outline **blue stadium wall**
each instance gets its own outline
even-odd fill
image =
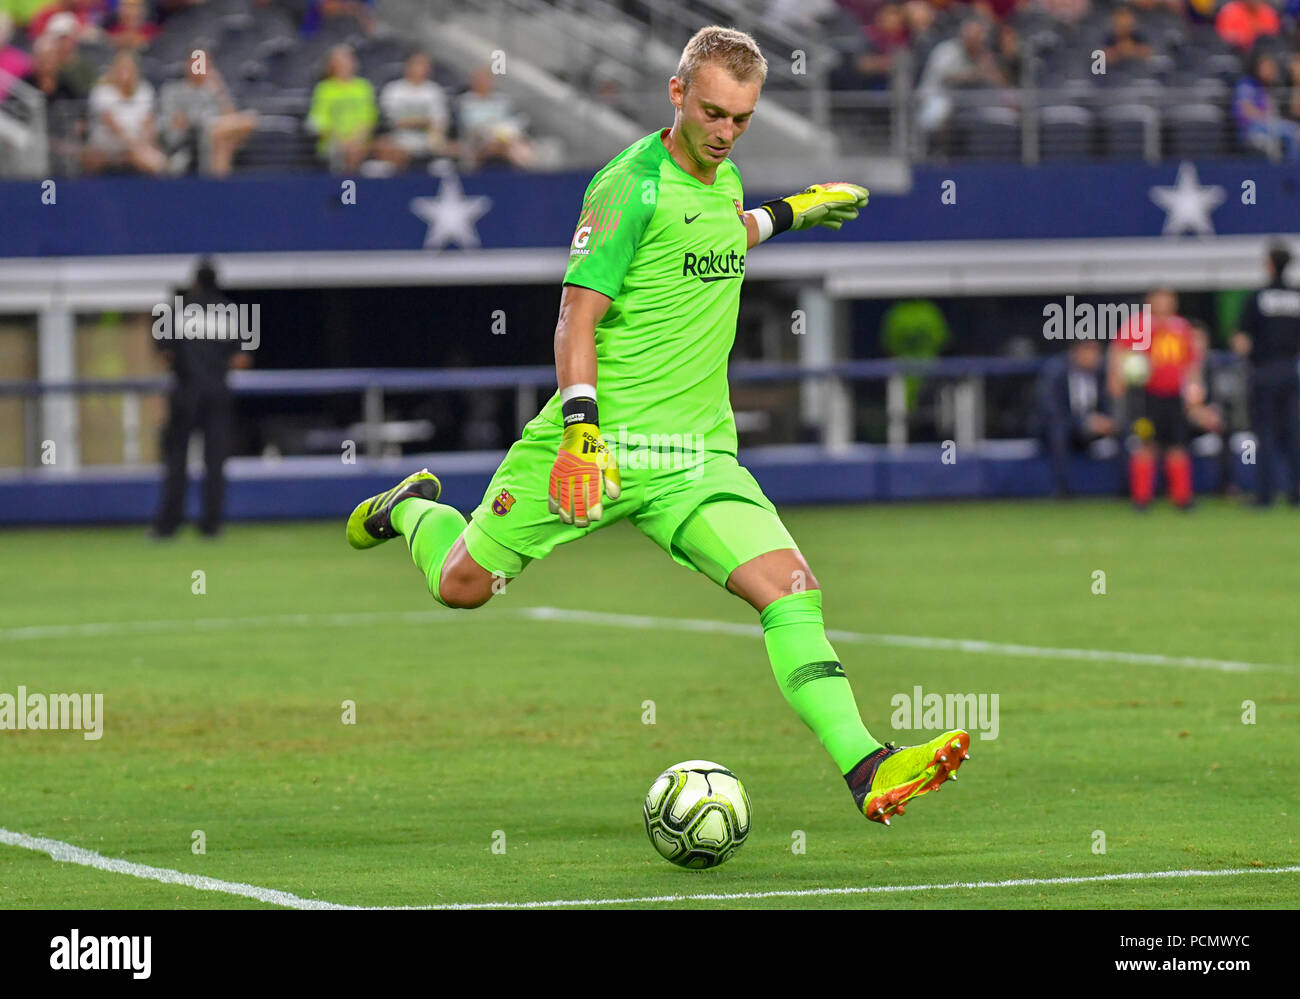
[[[778,504],[828,504],[957,499],[1034,498],[1050,495],[1050,470],[1044,457],[991,443],[963,450],[954,464],[943,464],[939,445],[910,445],[900,450],[881,445],[859,445],[839,456],[790,448],[741,449],[740,459],[753,473],[768,496]],[[443,500],[466,512],[479,504],[499,456],[413,455],[400,460],[360,461],[354,467],[317,460],[308,468],[262,466],[256,458],[233,461],[228,478],[227,515],[232,520],[269,520],[289,518],[345,517],[360,499],[390,487],[394,481],[426,464],[438,473],[444,484]],[[0,525],[147,522],[156,507],[159,491],[158,473],[150,471],[119,472],[103,469],[72,475],[34,475],[0,479]],[[1120,496],[1125,484],[1124,470],[1118,462],[1079,458],[1071,461],[1070,487],[1078,496]],[[1194,463],[1197,493],[1205,494],[1220,487],[1222,478],[1219,460],[1201,458]],[[1247,491],[1254,487],[1253,467],[1234,463],[1234,486]],[[192,481],[186,510],[191,521],[197,518],[198,484]]]
[[[113,178],[57,181],[54,204],[46,204],[39,182],[0,183],[0,259],[210,253],[422,250],[430,240],[429,203],[458,205],[475,198],[474,231],[483,249],[567,247],[590,174],[583,172],[537,175],[487,171],[458,179],[416,174],[387,179],[356,179],[355,204],[344,204],[341,178],[321,175],[236,177],[229,180]],[[870,242],[1160,237],[1170,217],[1154,193],[1190,181],[1208,205],[1206,218],[1217,236],[1300,232],[1300,166],[1227,159],[1181,164],[1013,165],[973,165],[918,168],[907,193],[873,194],[866,223],[835,234],[819,231],[783,236],[789,242],[860,239]],[[847,502],[1041,496],[1049,494],[1049,470],[1043,456],[990,443],[962,455],[956,465],[942,465],[936,445],[913,445],[903,449],[860,446],[840,457],[768,447],[741,454],[774,501],[786,503]],[[232,462],[228,509],[232,518],[335,516],[345,513],[359,496],[377,491],[423,461],[416,456],[399,463],[366,463],[345,467],[287,461],[277,469],[252,460]],[[0,475],[0,523],[128,522],[146,520],[157,498],[156,473],[85,469],[69,477],[32,472]],[[493,465],[492,457],[442,456],[448,500],[466,509],[479,501]],[[1079,494],[1117,495],[1124,473],[1118,463],[1078,460],[1072,468],[1072,485]],[[1219,485],[1219,462],[1197,460],[1197,486],[1203,491]],[[1250,488],[1254,469],[1236,464],[1237,486]],[[430,246],[430,253],[463,253],[457,246]],[[750,191],[749,202],[785,192]],[[954,190],[956,204],[940,195]]]
[[[355,204],[344,204],[341,178],[322,175],[240,177],[219,181],[187,177],[164,181],[130,177],[57,181],[54,204],[44,203],[39,182],[0,183],[0,257],[22,257],[195,253],[411,250],[424,248],[431,227],[417,209],[418,199],[487,198],[473,224],[483,249],[568,246],[590,175],[586,172],[537,175],[489,171],[448,181],[426,174],[355,180]],[[1180,164],[1045,165],[1034,168],[996,164],[917,168],[907,193],[873,193],[866,223],[837,234],[819,230],[782,237],[788,241],[938,241],[968,239],[1049,239],[1160,236],[1169,217],[1152,192],[1178,183]],[[1300,166],[1247,160],[1199,161],[1183,179],[1217,200],[1207,216],[1216,235],[1234,235],[1300,231]],[[785,192],[749,191],[746,198],[752,203]],[[1243,200],[1243,185],[1250,183],[1252,197]],[[947,183],[956,200],[941,198]],[[792,178],[792,188],[807,179]]]

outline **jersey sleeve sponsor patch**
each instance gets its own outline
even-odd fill
[[[564,282],[588,287],[612,298],[616,297],[645,228],[654,212],[657,199],[657,177],[633,161],[624,164],[615,164],[597,176],[588,189],[570,247],[570,254]]]

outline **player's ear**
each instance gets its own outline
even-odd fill
[[[684,93],[685,89],[681,81],[677,76],[673,76],[669,82],[669,92],[670,100],[677,111],[681,111],[684,103]]]

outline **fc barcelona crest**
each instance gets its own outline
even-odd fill
[[[492,507],[493,512],[498,516],[503,516],[507,514],[515,502],[515,499],[508,490],[503,489],[498,496],[493,500]]]

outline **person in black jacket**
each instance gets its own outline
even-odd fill
[[[1066,353],[1052,357],[1044,366],[1037,383],[1036,402],[1037,428],[1051,462],[1054,497],[1069,496],[1068,474],[1069,460],[1071,453],[1085,451],[1093,441],[1115,434],[1115,422],[1106,411],[1108,397],[1104,389],[1104,355],[1100,344],[1093,340],[1076,340]]]
[[[1300,362],[1300,290],[1287,287],[1283,280],[1292,256],[1284,245],[1276,244],[1269,251],[1267,261],[1270,283],[1247,299],[1232,343],[1234,351],[1248,359],[1250,367],[1250,410],[1252,426],[1256,439],[1257,505],[1269,506],[1273,499],[1275,466],[1279,449],[1289,470],[1288,500],[1293,505],[1300,505],[1300,376],[1296,367]]]
[[[201,335],[188,338],[183,334],[184,317],[173,315],[171,339],[158,338],[159,346],[170,362],[175,380],[169,402],[169,416],[162,435],[162,454],[165,470],[159,506],[151,529],[154,537],[167,538],[175,534],[184,517],[184,504],[187,485],[187,454],[190,435],[196,430],[203,432],[205,472],[199,530],[209,538],[218,534],[222,523],[225,492],[224,463],[230,451],[233,425],[233,399],[227,383],[227,371],[233,367],[248,367],[249,355],[241,349],[240,331],[223,322],[214,323],[208,306],[228,306],[230,302],[218,287],[212,263],[205,258],[199,262],[192,285],[184,293],[184,306],[201,305],[206,313]]]

